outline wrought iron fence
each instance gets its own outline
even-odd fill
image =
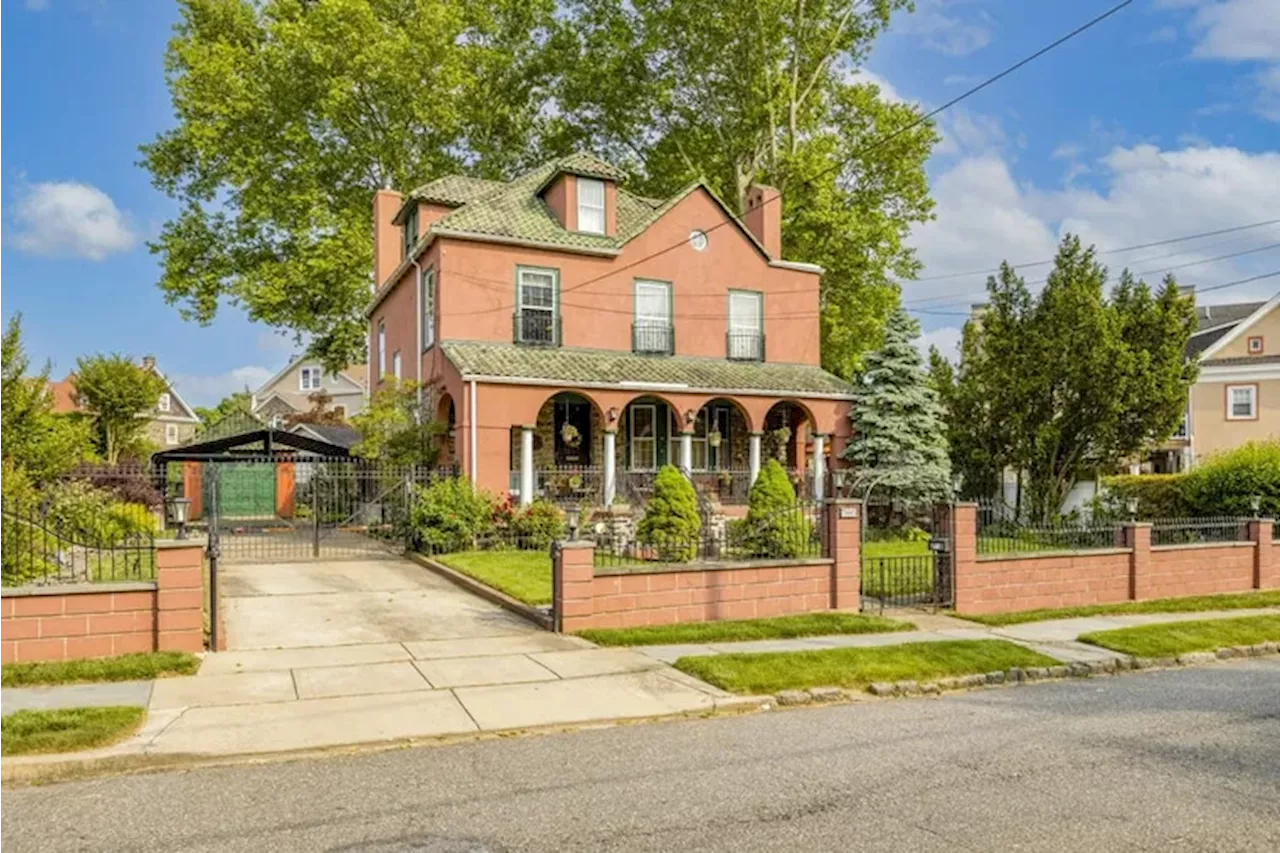
[[[638,321],[632,324],[632,351],[638,353],[674,355],[674,330],[672,325],[666,322]]]
[[[561,466],[556,468],[535,470],[535,496],[562,506],[579,506],[583,504],[599,505],[603,500],[603,468],[588,466]],[[519,482],[519,471],[513,473],[517,485]]]
[[[1211,517],[1163,518],[1151,519],[1151,545],[1158,546],[1203,543],[1245,541],[1249,540],[1248,527],[1248,519],[1222,516]]]
[[[696,471],[690,476],[697,492],[713,497],[722,505],[747,505],[751,486],[750,471],[746,469],[722,469],[714,471]]]
[[[830,554],[824,522],[825,507],[821,503],[798,502],[792,506],[766,514],[731,520],[703,514],[700,528],[690,534],[678,534],[648,529],[642,519],[633,536],[609,529],[596,537],[595,566],[603,567],[704,562],[769,561],[826,557]]]
[[[4,586],[66,584],[153,580],[155,576],[155,545],[152,514],[142,506],[116,505],[99,512],[68,515],[40,506],[7,501],[2,505],[3,528],[0,532],[0,575]]]
[[[880,556],[862,556],[860,586],[864,610],[870,604],[878,604],[879,608],[916,606],[922,604],[948,604],[949,595],[936,568],[934,554],[927,552],[919,554]]]
[[[1051,551],[1103,549],[1123,546],[1122,529],[1114,523],[1069,517],[1050,522],[1037,522],[1024,519],[1011,507],[999,501],[979,502],[977,517],[977,553],[984,554],[1020,553]]]
[[[728,359],[734,360],[765,361],[765,335],[761,332],[726,331],[726,354]]]
[[[142,505],[157,511],[162,507],[166,481],[168,474],[165,466],[146,462],[128,461],[112,465],[107,463],[83,463],[61,475],[58,479],[64,482],[80,481],[111,492],[121,500]]]
[[[559,346],[561,339],[561,318],[545,310],[526,310],[516,312],[513,316],[513,338],[516,343],[545,346]]]

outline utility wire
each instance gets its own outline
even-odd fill
[[[810,185],[817,180],[843,168],[856,157],[866,153],[892,140],[995,83],[1110,17],[1131,4],[1134,0],[1123,0],[1102,13],[1052,42],[934,109],[886,135],[857,150],[847,157],[810,178],[800,182],[800,186]],[[622,266],[561,290],[565,293],[580,289],[602,279],[612,276],[685,245],[686,241],[682,240]],[[729,224],[735,220],[724,219],[702,230],[705,235]],[[778,195],[763,202],[760,207],[776,202],[782,197]]]

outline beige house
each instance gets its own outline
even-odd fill
[[[1200,358],[1200,374],[1189,395],[1188,416],[1179,432],[1151,456],[1148,467],[1156,473],[1171,473],[1191,468],[1212,453],[1242,445],[1248,441],[1280,437],[1280,292],[1265,302],[1197,306],[1197,328],[1188,347],[1188,356]]]
[[[312,395],[325,394],[331,398],[330,407],[345,420],[365,409],[367,392],[365,381],[367,366],[363,364],[349,366],[335,375],[325,372],[319,360],[304,354],[296,358],[252,394],[251,414],[278,427],[291,415],[303,413],[313,408]]]
[[[190,441],[201,423],[193,408],[185,401],[157,366],[155,356],[147,355],[142,358],[141,367],[154,373],[165,382],[165,390],[161,393],[153,410],[138,414],[147,419],[146,438],[152,443],[162,448],[176,446]],[[69,413],[83,410],[75,391],[75,374],[69,374],[64,380],[50,383],[55,412]]]

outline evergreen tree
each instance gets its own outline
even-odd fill
[[[951,470],[941,402],[924,369],[922,358],[913,341],[920,335],[919,325],[900,307],[889,317],[883,347],[864,355],[865,368],[854,391],[851,415],[853,434],[844,458],[854,464],[862,489],[876,483],[900,498],[912,502],[946,499],[951,493]]]
[[[798,557],[809,540],[812,530],[808,520],[797,509],[796,494],[785,470],[777,459],[769,459],[762,467],[749,493],[749,508],[741,526],[743,544],[753,557]]]
[[[665,465],[658,472],[655,479],[653,495],[647,505],[645,513],[637,526],[637,538],[643,544],[653,546],[661,560],[673,562],[686,562],[696,557],[701,521],[697,506],[697,498],[692,485],[686,476],[672,465]]]

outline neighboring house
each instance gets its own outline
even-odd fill
[[[322,392],[331,398],[330,406],[340,417],[349,418],[363,411],[366,404],[365,365],[351,365],[335,375],[325,373],[319,360],[305,355],[296,358],[251,395],[251,414],[279,429],[289,416],[306,412],[312,409],[311,396]]]
[[[154,409],[139,414],[147,419],[146,438],[152,443],[162,448],[180,445],[192,439],[201,423],[200,419],[158,368],[154,355],[143,356],[140,365],[143,369],[153,372],[165,382],[165,389],[160,395]],[[75,387],[75,373],[60,381],[50,383],[55,411],[62,413],[85,411],[77,398]]]
[[[840,452],[847,436],[850,386],[820,366],[819,266],[781,259],[781,201],[776,190],[759,185],[749,189],[741,221],[700,181],[665,199],[649,199],[628,192],[619,169],[586,154],[576,154],[546,163],[506,184],[451,175],[416,188],[406,196],[383,189],[374,198],[375,292],[368,308],[371,391],[396,378],[422,381],[431,413],[451,428],[444,462],[458,464],[480,487],[530,496],[566,487],[609,502],[668,462],[680,465],[709,490],[729,489],[743,497],[763,458],[773,455],[820,490],[828,455]]]
[[[1149,458],[1147,468],[1158,473],[1171,473],[1191,468],[1211,453],[1240,446],[1246,441],[1280,437],[1280,292],[1265,302],[1197,306],[1197,328],[1188,345],[1187,356],[1200,358],[1199,377],[1189,393],[1188,415],[1178,432]]]

